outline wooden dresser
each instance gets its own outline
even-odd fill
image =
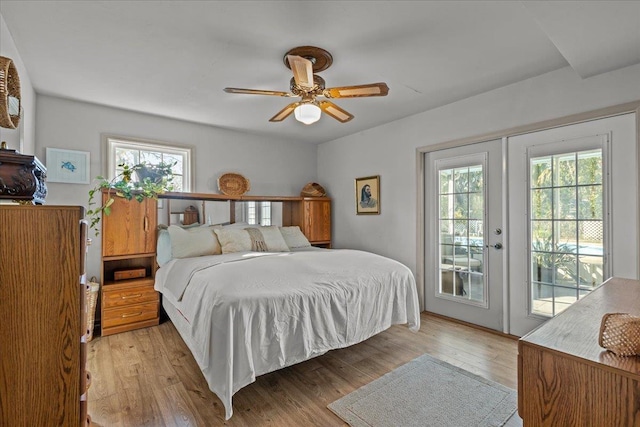
[[[85,426],[90,424],[87,414],[87,391],[89,384],[89,374],[85,371],[86,351],[86,290],[85,285],[86,223],[81,221],[84,217],[84,208],[73,206],[18,206],[0,205],[0,426]]]
[[[102,269],[101,306],[101,332],[103,336],[159,324],[159,294],[153,289],[156,267],[156,259],[157,200],[145,199],[141,202],[130,200],[115,196],[110,215],[102,215]],[[103,204],[109,199],[107,193],[103,193]]]
[[[519,340],[518,373],[518,411],[525,426],[591,426],[640,427],[640,356],[628,357],[618,357],[597,345],[602,316],[606,313],[621,312],[640,316],[640,281],[620,278],[612,278],[557,316]]]

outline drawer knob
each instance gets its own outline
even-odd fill
[[[125,299],[136,298],[141,297],[143,295],[140,293],[133,295],[125,295],[121,296],[121,299]]]

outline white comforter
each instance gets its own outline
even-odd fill
[[[407,267],[393,260],[366,252],[351,250],[320,250],[288,253],[262,253],[248,252],[172,260],[157,272],[155,288],[178,309],[190,325],[188,336],[184,336],[211,389],[221,400],[225,407],[227,420],[232,416],[232,396],[241,388],[255,381],[256,376],[318,356],[332,349],[345,347],[362,341],[398,323],[407,323],[411,330],[418,331],[420,324],[417,292],[413,275]]]

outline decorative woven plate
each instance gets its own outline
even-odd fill
[[[230,196],[240,196],[249,191],[250,187],[250,181],[243,176],[239,174],[235,173],[225,173],[218,178],[218,188],[221,193]]]

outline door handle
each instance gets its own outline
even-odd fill
[[[502,249],[503,247],[504,246],[500,243],[497,243],[493,245],[486,245],[487,248],[492,247],[496,249]]]

